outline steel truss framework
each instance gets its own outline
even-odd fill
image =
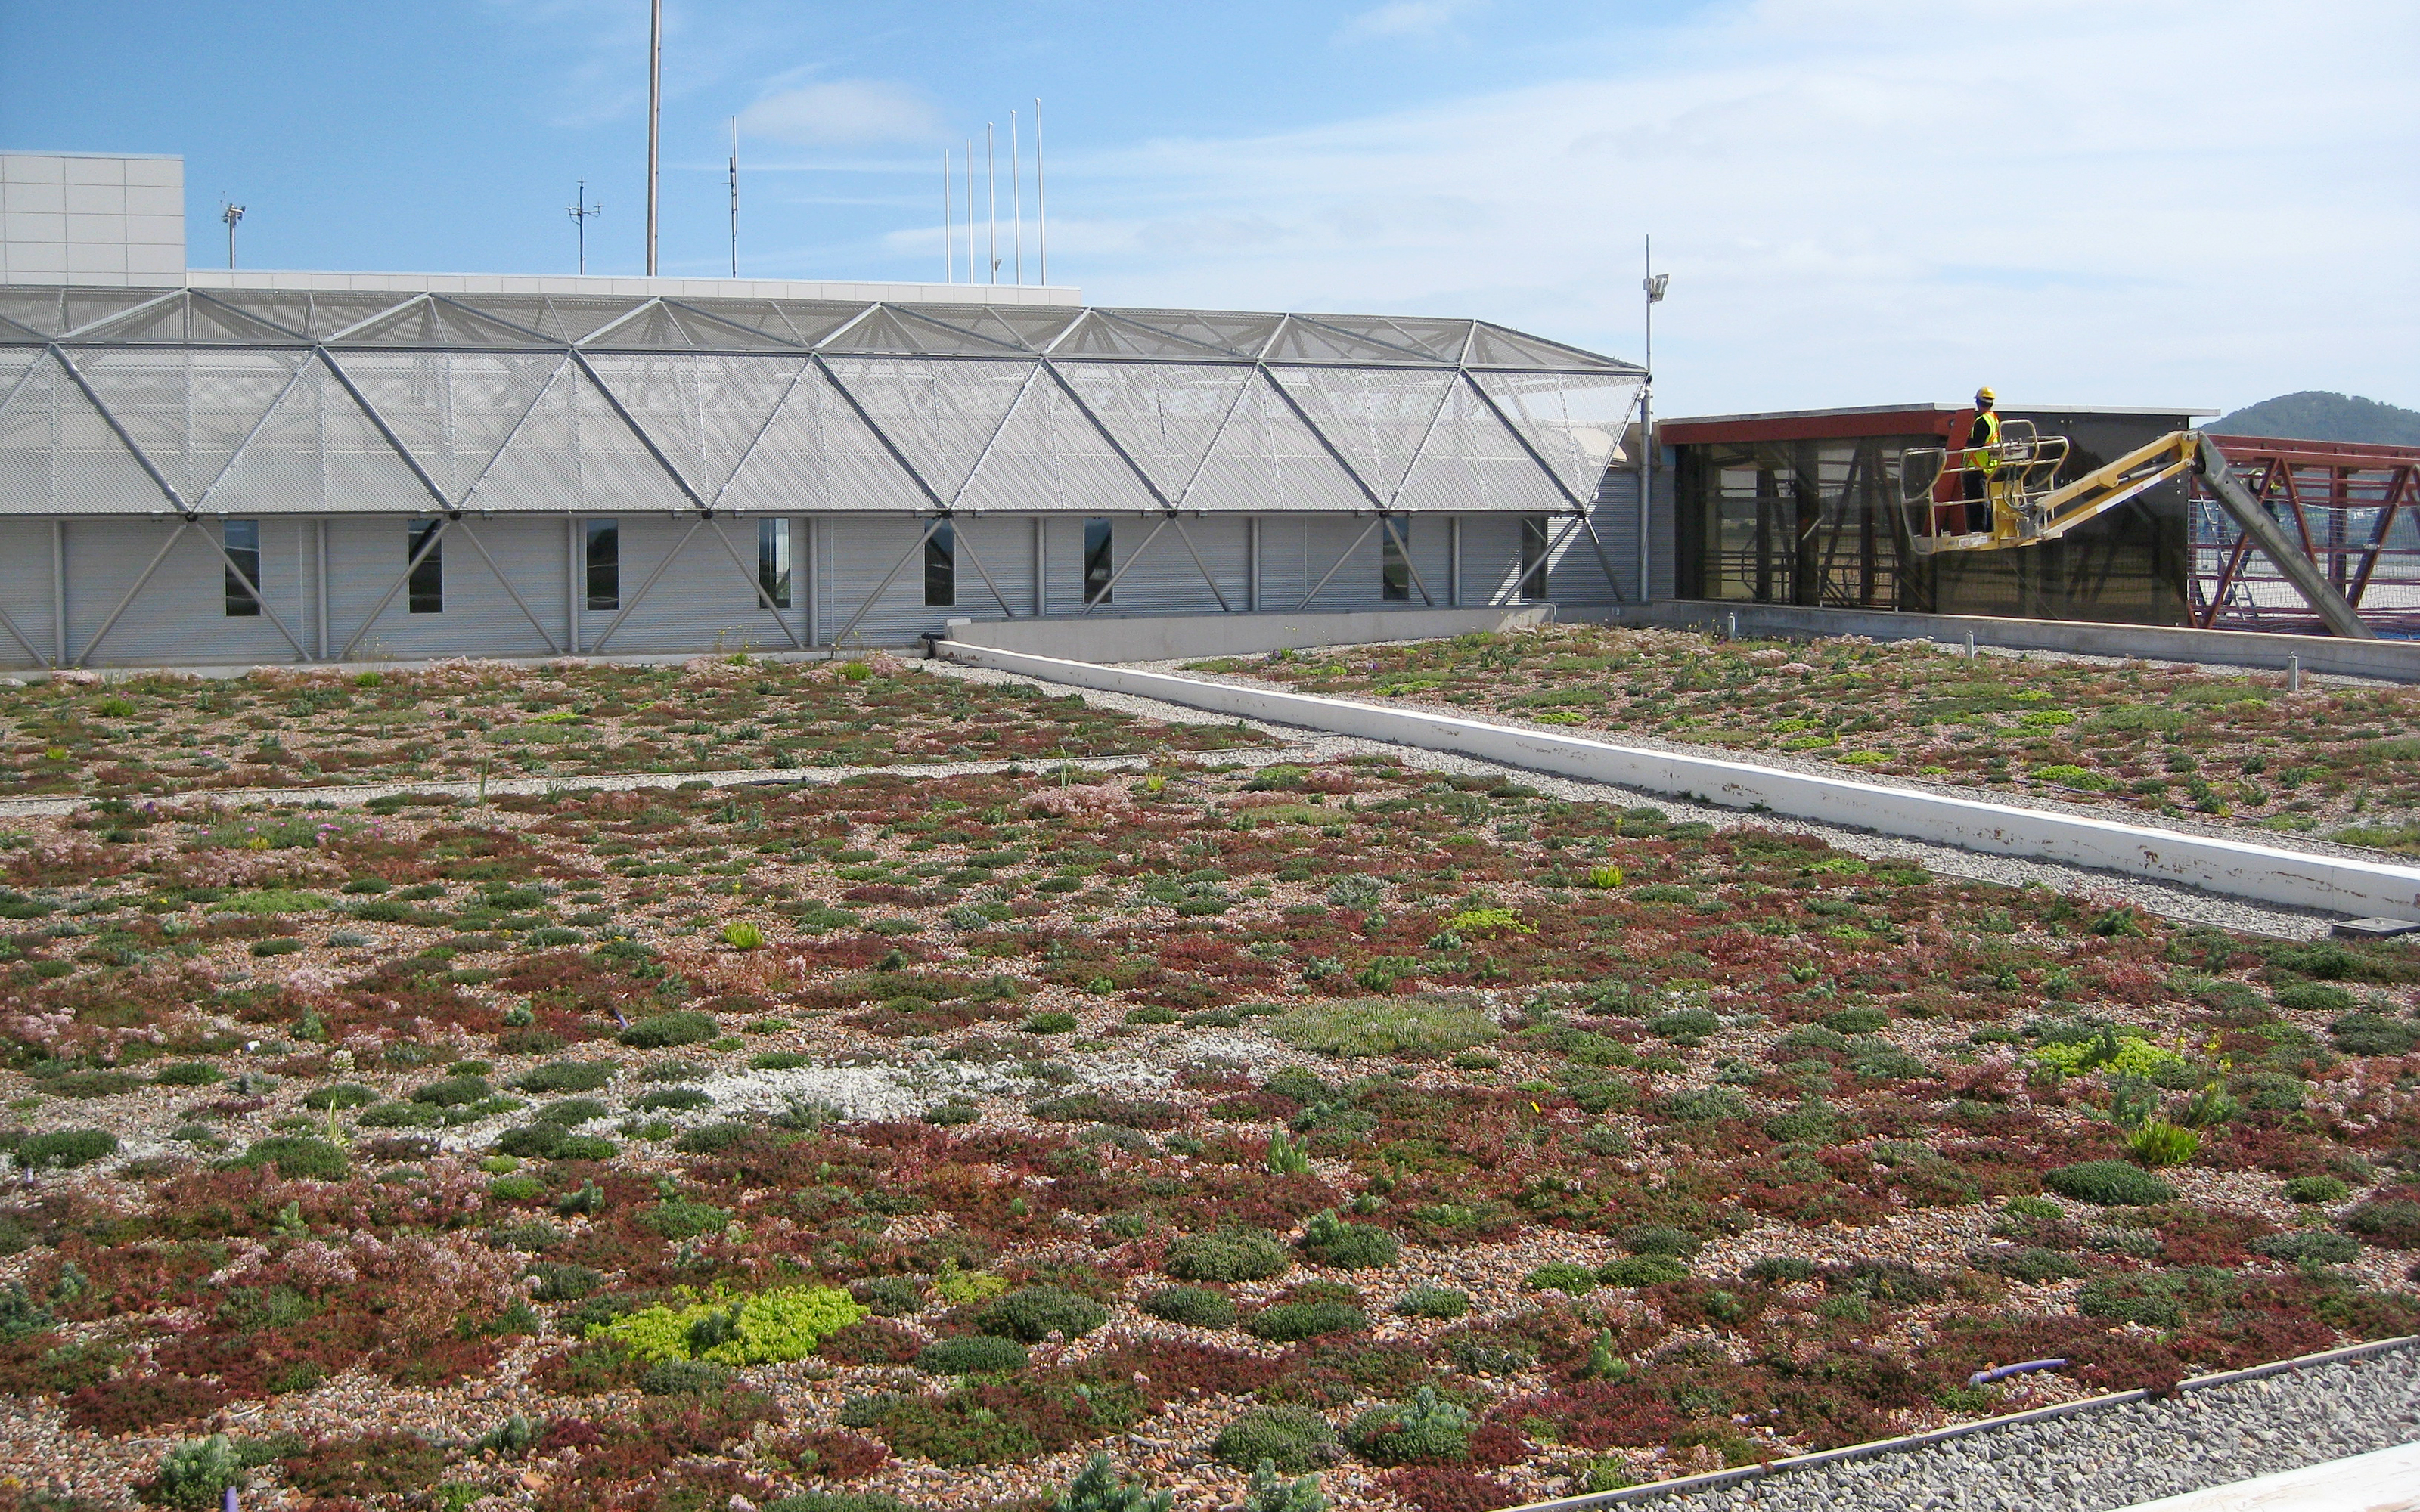
[[[1430,510],[1585,514],[1625,425],[1640,375],[1637,367],[1477,321],[1140,310],[916,306],[796,301],[112,290],[0,287],[0,511],[23,515],[179,515],[688,511],[695,514],[842,512]]]
[[[2420,448],[2275,439],[2214,437],[2236,477],[2375,629],[2420,630]],[[2304,599],[2264,558],[2196,479],[2190,517],[2192,615],[2199,626],[2297,631],[2318,624]]]

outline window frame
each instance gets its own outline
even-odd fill
[[[442,532],[448,522],[442,516],[428,519],[407,519],[406,562],[410,566],[406,590],[408,614],[442,614],[444,610],[443,564],[444,550]],[[429,545],[426,555],[413,564],[425,543]]]
[[[1408,602],[1413,596],[1413,585],[1408,554],[1410,519],[1403,517],[1382,517],[1380,527],[1381,547],[1380,589],[1382,602]]]
[[[937,523],[927,535],[923,544],[923,604],[929,608],[955,608],[955,536],[954,521],[944,518]]]
[[[582,598],[586,612],[613,612],[621,609],[619,534],[619,518],[605,517],[584,519],[582,536]],[[598,590],[600,576],[606,579],[608,589],[601,594]],[[600,561],[599,548],[601,543],[609,548]]]
[[[263,555],[260,537],[260,521],[256,518],[228,518],[222,521],[222,547],[227,558],[225,567],[223,617],[258,618],[264,611],[260,600]],[[246,567],[251,580],[248,586],[241,581]],[[239,541],[239,534],[248,535],[248,541]]]
[[[759,517],[757,535],[757,582],[766,598],[776,609],[787,609],[793,606],[793,586],[795,579],[795,565],[792,548],[792,521],[784,517]]]
[[[1088,606],[1112,603],[1114,577],[1114,520],[1107,517],[1085,517],[1082,559],[1083,579],[1083,602]]]

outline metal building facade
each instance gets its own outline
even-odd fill
[[[87,665],[685,652],[907,642],[952,619],[1483,604],[1548,592],[1603,601],[1633,596],[1636,543],[1590,518],[1637,392],[1637,367],[1479,321],[874,301],[0,285],[0,661]]]

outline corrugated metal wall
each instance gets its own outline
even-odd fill
[[[207,519],[185,531],[137,595],[127,593],[177,527],[173,520],[74,518],[65,522],[70,651],[95,666],[402,659],[452,656],[640,655],[789,650],[784,622],[802,644],[905,645],[955,619],[1082,615],[1086,516],[1068,514],[958,516],[954,605],[926,605],[923,552],[913,549],[931,517],[886,516],[791,517],[793,602],[779,618],[756,599],[758,516],[700,517],[655,512],[604,517],[466,517],[444,532],[442,612],[411,612],[405,516],[261,519],[262,583],[267,601],[305,650],[300,657],[269,617],[225,614],[225,563],[201,532],[220,533],[224,522]],[[1519,590],[1524,517],[1497,513],[1399,515],[1418,578],[1403,600],[1384,596],[1384,530],[1374,516],[1299,512],[1170,519],[1158,512],[1109,515],[1116,585],[1103,616],[1211,613],[1228,611],[1357,610],[1509,601]],[[51,653],[50,521],[0,518],[0,602],[39,657],[0,629],[0,665],[33,666]],[[1593,548],[1559,517],[1539,517],[1562,546],[1549,579],[1555,596],[1590,605],[1613,601]],[[621,542],[619,607],[586,608],[584,520],[613,517]],[[1600,527],[1626,593],[1635,579],[1635,517],[1625,480],[1614,480],[1600,501]],[[1664,501],[1656,572],[1669,592],[1668,501]],[[322,631],[318,563],[324,532],[328,601]],[[122,601],[128,606],[97,646],[93,640]]]

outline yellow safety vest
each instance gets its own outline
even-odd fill
[[[1978,446],[1970,444],[1968,460],[1971,467],[1987,474],[1995,473],[2000,460],[1987,448],[1996,448],[2001,440],[2000,421],[1995,411],[1984,410],[1978,413],[1977,422],[1985,429],[1985,440]],[[1970,427],[1970,442],[1973,434]]]

